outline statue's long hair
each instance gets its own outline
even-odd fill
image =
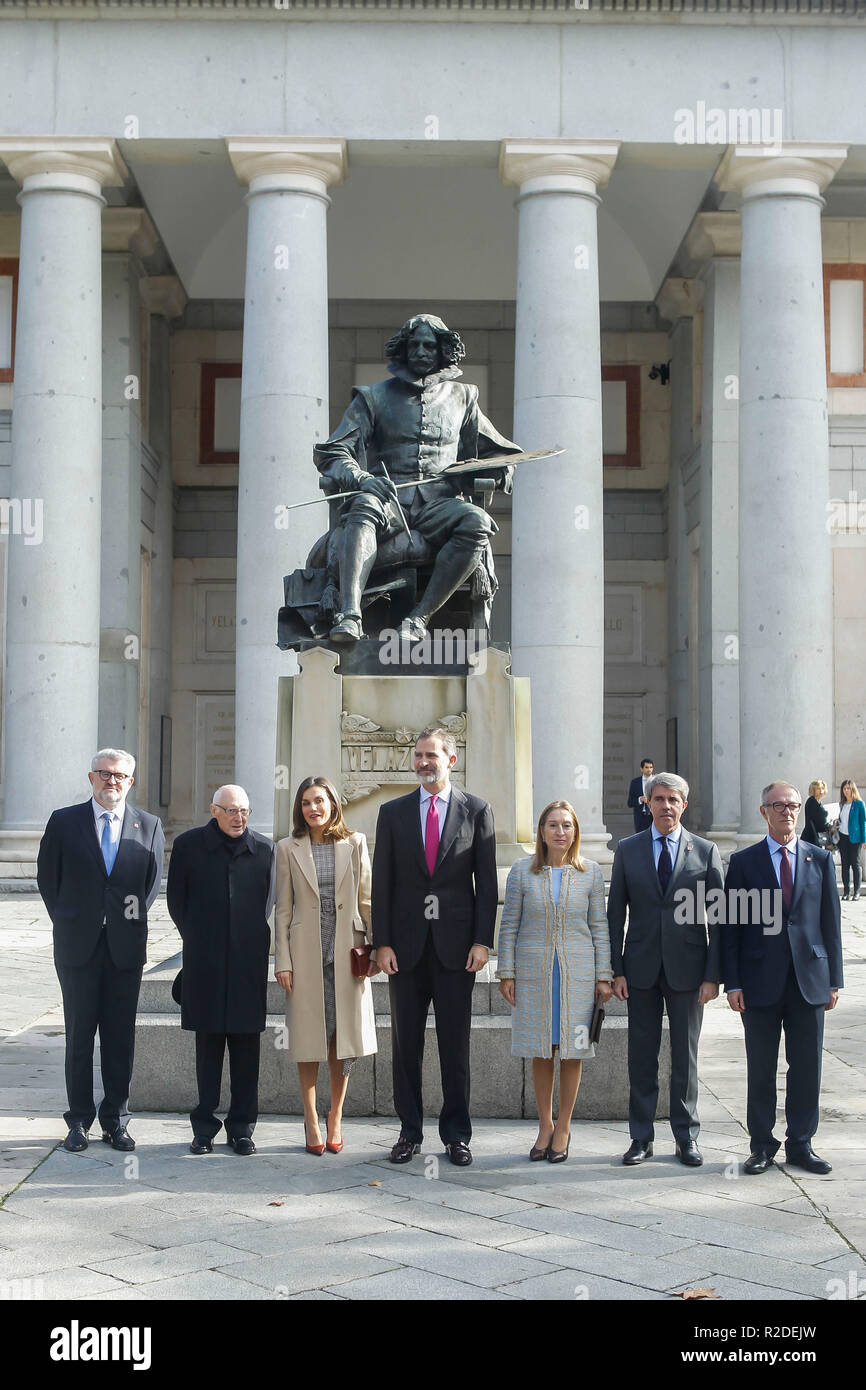
[[[408,338],[415,327],[422,323],[427,324],[435,333],[438,341],[440,357],[443,367],[457,365],[465,356],[465,347],[458,333],[449,329],[441,319],[433,315],[421,314],[412,317],[404,323],[398,332],[385,343],[386,359],[405,365]]]

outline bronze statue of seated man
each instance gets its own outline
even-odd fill
[[[339,525],[332,535],[340,599],[328,637],[337,645],[350,645],[362,638],[362,597],[382,546],[398,533],[417,532],[436,554],[432,572],[423,593],[400,629],[400,635],[415,640],[425,637],[429,620],[480,565],[493,569],[488,541],[498,527],[483,509],[459,495],[472,483],[472,474],[443,478],[444,470],[463,460],[520,451],[518,445],[500,435],[478,407],[478,387],[457,381],[465,351],[461,338],[434,315],[416,315],[385,344],[391,378],[371,386],[356,387],[343,419],[329,439],[314,447],[314,460],[321,475],[320,486],[326,493],[354,491],[340,503]],[[497,470],[497,486],[510,492],[510,468]]]

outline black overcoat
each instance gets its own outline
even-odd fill
[[[172,847],[167,886],[167,908],[183,939],[181,1026],[188,1031],[218,1033],[251,1033],[263,1031],[266,1025],[266,998],[271,934],[267,922],[274,850],[273,842],[247,829],[242,850],[234,856],[227,853],[215,818],[205,825],[180,834]]]

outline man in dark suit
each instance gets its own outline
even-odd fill
[[[627,805],[633,811],[634,827],[636,834],[650,827],[652,817],[646,796],[646,790],[649,779],[653,776],[654,765],[651,759],[645,758],[641,760],[641,773],[630,781]]]
[[[197,1155],[210,1153],[222,1123],[214,1113],[219,1104],[225,1051],[228,1047],[231,1091],[230,1105],[225,1122],[227,1141],[239,1156],[256,1153],[252,1135],[258,1116],[258,1089],[261,1036],[266,1026],[266,1000],[270,945],[268,920],[274,900],[274,842],[248,828],[249,800],[243,787],[226,784],[215,791],[209,823],[178,835],[172,848],[167,887],[168,910],[184,942],[180,993],[182,1029],[195,1032],[198,1103],[190,1117],[193,1133],[190,1151]]]
[[[401,1122],[401,1133],[389,1156],[393,1163],[409,1162],[423,1140],[422,1067],[427,1011],[433,999],[443,1094],[438,1131],[453,1164],[470,1165],[469,1064],[472,988],[493,943],[497,896],[495,837],[491,806],[479,798],[463,792],[449,780],[456,761],[456,743],[450,731],[434,725],[420,733],[414,749],[414,764],[422,789],[384,804],[379,812],[372,875],[372,936],[378,966],[389,975],[394,1103]]]
[[[86,802],[56,810],[51,814],[39,847],[37,885],[54,927],[54,958],[63,998],[66,1035],[65,1072],[69,1108],[64,1116],[69,1128],[63,1147],[74,1153],[88,1146],[87,1133],[96,1116],[93,1087],[94,1038],[98,1027],[104,1096],[98,1111],[103,1140],[122,1152],[136,1148],[127,1131],[129,1089],[133,1064],[135,1019],[147,939],[147,912],[158,894],[163,866],[164,836],[160,819],[126,803],[134,778],[135,759],[123,750],[102,749],[94,756],[89,779],[94,793]]]
[[[629,1125],[632,1142],[622,1161],[631,1167],[653,1154],[654,1120],[658,1096],[658,1062],[664,1005],[669,1021],[671,1055],[670,1122],[681,1163],[698,1167],[703,1161],[696,1141],[699,1133],[697,1058],[703,1006],[719,994],[719,931],[706,911],[707,895],[713,890],[720,896],[723,879],[718,846],[687,831],[680,823],[689,795],[688,783],[676,774],[660,773],[647,784],[652,828],[620,841],[615,854],[608,905],[615,996],[628,1002]],[[622,944],[627,909],[629,929]]]
[[[761,811],[769,832],[761,841],[731,856],[725,883],[726,918],[722,947],[723,976],[729,1005],[740,1014],[744,1025],[748,1082],[747,1117],[751,1152],[743,1167],[747,1174],[764,1173],[772,1164],[780,1143],[772,1136],[776,1118],[776,1072],[781,1031],[783,1027],[788,1066],[786,1092],[786,1162],[817,1174],[830,1173],[831,1164],[814,1153],[811,1142],[818,1125],[824,1015],[836,1005],[843,979],[839,896],[831,853],[797,839],[795,828],[802,800],[796,787],[776,781],[763,789]]]

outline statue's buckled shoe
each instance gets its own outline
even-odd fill
[[[423,640],[428,634],[426,626],[420,618],[408,617],[402,621],[399,631],[399,638],[403,640],[416,641]]]
[[[362,625],[359,617],[349,614],[337,615],[337,621],[330,631],[330,640],[337,644],[349,645],[360,640],[363,635]]]

